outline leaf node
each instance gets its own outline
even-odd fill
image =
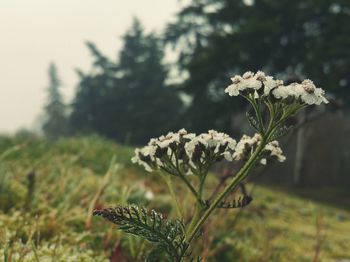
[[[251,196],[245,195],[247,196],[241,196],[236,199],[235,199],[232,201],[222,201],[218,204],[216,208],[232,209],[233,208],[242,208],[250,204],[253,199]],[[209,201],[205,201],[206,206],[209,206]]]

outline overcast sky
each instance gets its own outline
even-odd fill
[[[91,57],[84,44],[87,39],[96,43],[100,50],[111,57],[115,57],[120,46],[120,37],[130,25],[133,16],[138,16],[148,30],[161,30],[167,22],[171,21],[179,7],[178,0],[42,0],[0,0],[0,133],[9,133],[23,127],[31,127],[34,121],[42,111],[46,96],[45,90],[48,82],[47,75],[48,64],[53,60],[57,65],[59,73],[64,85],[62,90],[67,100],[71,99],[78,79],[74,71],[75,68],[89,69],[91,64]]]

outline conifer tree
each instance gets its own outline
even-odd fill
[[[345,100],[350,101],[350,75],[348,71],[350,64],[350,54],[349,50],[350,36],[350,21],[349,2],[340,0],[318,0],[300,1],[278,0],[192,0],[179,11],[176,22],[168,25],[166,36],[168,42],[178,47],[180,53],[178,62],[183,70],[188,76],[182,85],[183,90],[193,98],[193,102],[186,113],[187,127],[193,130],[204,132],[214,124],[214,127],[227,132],[231,129],[232,115],[243,110],[242,102],[238,100],[233,104],[224,96],[222,87],[229,83],[228,79],[233,75],[250,70],[263,70],[282,76],[284,79],[307,76]],[[212,110],[203,110],[203,108],[216,108]]]
[[[63,100],[62,96],[60,92],[61,82],[58,76],[56,65],[52,62],[49,67],[48,73],[49,77],[49,84],[47,89],[48,95],[47,103],[45,107],[45,120],[42,127],[44,132],[45,136],[50,139],[56,139],[62,136],[67,135],[67,130],[66,107]]]
[[[146,142],[149,137],[153,137],[175,128],[175,120],[181,107],[181,102],[176,92],[165,84],[168,71],[162,60],[164,55],[162,43],[155,34],[146,34],[140,22],[136,18],[131,27],[122,38],[124,44],[115,62],[109,59],[102,54],[94,44],[89,43],[88,47],[93,55],[95,60],[92,72],[86,73],[80,72],[80,82],[73,106],[73,111],[71,117],[71,122],[75,129],[80,131],[95,132],[117,140],[122,143],[139,144]]]

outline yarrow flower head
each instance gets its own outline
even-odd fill
[[[238,161],[240,160],[244,160],[248,159],[255,150],[260,144],[262,140],[262,136],[257,133],[252,137],[245,135],[243,135],[243,136],[239,142],[238,142],[233,155],[233,158]],[[266,164],[267,162],[267,158],[276,158],[279,162],[283,162],[286,158],[283,154],[283,152],[279,145],[278,141],[274,140],[266,145],[262,153],[262,157],[260,161],[261,164]]]
[[[266,76],[264,72],[259,71],[255,74],[249,71],[245,73],[244,72],[243,76],[237,75],[231,78],[232,84],[225,89],[225,92],[232,96],[245,95],[249,94],[253,94],[255,98],[258,98],[260,94],[265,95],[269,95],[270,91],[278,86],[283,85],[283,80],[276,80],[270,76]]]
[[[233,158],[238,161],[241,160],[246,160],[252,153],[260,143],[262,139],[262,138],[260,134],[256,133],[253,137],[251,137],[247,135],[243,135],[239,142],[238,142],[233,155]]]
[[[190,161],[190,165],[195,168],[199,165],[204,165],[207,163],[211,163],[219,161],[224,158],[228,161],[232,161],[232,153],[236,145],[236,141],[228,135],[224,133],[218,132],[214,130],[211,130],[206,133],[201,134],[195,137],[185,145],[185,149]]]
[[[177,133],[170,132],[166,135],[158,138],[153,138],[149,141],[148,145],[140,149],[135,149],[135,156],[131,159],[133,163],[137,163],[143,166],[147,170],[145,171],[151,172],[156,169],[169,169],[173,172],[178,172],[175,168],[179,168],[179,164],[181,164],[185,161],[187,161],[184,147],[186,143],[196,136],[195,134],[189,133],[184,129],[180,129]]]
[[[197,136],[192,133],[187,133],[186,129],[182,129],[176,133],[171,132],[164,136],[150,140],[147,146],[135,150],[135,155],[132,159],[132,162],[142,165],[147,171],[151,172],[157,169],[161,169],[173,175],[178,175],[182,172],[189,173],[194,173],[201,168],[207,168],[212,164],[223,159],[224,158],[229,161],[233,160],[232,155],[237,142],[226,134],[212,130]]]
[[[266,145],[263,152],[263,157],[266,157],[264,158],[263,158],[261,163],[264,164],[266,164],[266,158],[274,158],[278,160],[276,161],[283,162],[287,159],[286,158],[283,154],[283,152],[279,145],[279,141],[275,140]]]
[[[292,98],[297,102],[302,104],[313,105],[313,104],[318,105],[322,103],[328,103],[328,100],[324,97],[325,93],[323,89],[317,88],[314,84],[312,80],[306,79],[301,84],[293,83],[287,86],[281,86],[272,91],[275,98],[284,100]]]
[[[152,167],[156,166],[155,155],[156,148],[152,145],[148,145],[140,149],[135,149],[135,156],[131,159],[133,163],[137,163],[143,166],[147,170],[145,171],[151,172],[153,171]]]
[[[325,93],[323,89],[317,88],[311,80],[307,79],[300,83],[295,83],[285,86],[282,80],[276,79],[270,76],[265,75],[261,70],[254,74],[254,73],[248,71],[241,76],[237,75],[231,78],[232,82],[225,90],[230,96],[234,96],[243,95],[243,96],[252,95],[256,100],[260,97],[270,97],[287,102],[293,101],[301,104],[314,105],[312,104],[319,105],[322,103],[328,103],[328,100],[324,97]]]

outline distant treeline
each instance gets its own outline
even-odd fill
[[[46,107],[47,116],[43,128],[48,137],[53,138],[68,134],[98,133],[120,142],[134,145],[143,144],[152,137],[183,127],[195,132],[201,132],[213,128],[230,133],[239,133],[240,129],[233,116],[245,109],[242,101],[229,99],[222,90],[229,84],[231,75],[249,70],[264,70],[269,74],[279,76],[287,80],[307,77],[331,93],[345,101],[350,101],[350,51],[350,6],[347,1],[311,0],[307,1],[269,0],[260,1],[202,0],[194,1],[179,11],[175,22],[168,24],[161,35],[146,32],[136,18],[123,37],[123,45],[116,59],[107,58],[93,43],[86,44],[95,59],[90,72],[78,70],[79,82],[74,100],[67,108],[63,103],[59,91],[60,84],[55,67],[50,67],[49,101]],[[173,47],[178,55],[178,63],[171,65],[164,64],[165,47]],[[176,83],[169,78],[169,71],[179,75]]]

